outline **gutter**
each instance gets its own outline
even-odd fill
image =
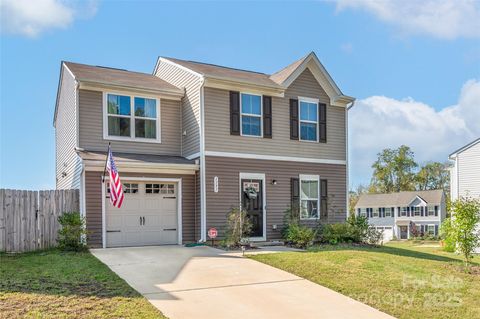
[[[345,109],[345,120],[346,140],[346,203],[347,215],[346,213],[347,218],[348,218],[350,214],[349,199],[349,176],[350,172],[349,167],[349,143],[348,118],[348,113],[351,108],[353,108],[354,104],[355,104],[355,100],[353,100]]]
[[[205,77],[202,75],[200,83],[200,194],[200,211],[201,215],[200,222],[200,237],[199,242],[206,242],[206,197],[205,162],[205,145],[204,112],[204,93]]]

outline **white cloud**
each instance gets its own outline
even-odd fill
[[[62,28],[66,28],[71,25],[75,18],[79,16],[93,16],[96,12],[97,2],[93,1],[79,2],[55,0],[0,0],[1,26],[2,32],[27,36],[34,37],[49,29]]]
[[[387,0],[383,1],[373,0],[367,0],[363,1],[355,0],[337,0],[337,11],[345,10],[349,8],[365,10],[375,16],[379,19],[396,27],[403,33],[408,34],[423,34],[445,39],[452,39],[460,37],[480,37],[480,2],[476,0],[420,0],[416,1],[394,0]]]
[[[469,80],[463,85],[458,102],[452,106],[446,107],[439,111],[428,105],[409,98],[398,100],[382,96],[374,96],[358,101],[349,113],[350,161],[352,185],[368,182],[371,175],[371,165],[379,152],[385,148],[395,148],[403,144],[411,147],[415,153],[416,161],[420,163],[433,160],[445,162],[451,152],[480,136],[480,80]]]

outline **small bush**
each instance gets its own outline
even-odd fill
[[[442,223],[440,227],[440,238],[443,242],[443,250],[449,252],[454,252],[455,250],[455,241],[453,237],[454,236],[449,235],[452,231],[452,221],[450,217],[447,217]]]
[[[383,242],[383,231],[379,230],[378,230],[374,227],[369,227],[363,240],[366,243],[372,245],[377,245]]]
[[[320,233],[319,231],[319,239],[321,242],[335,245],[341,243],[356,243],[379,244],[383,238],[383,232],[377,230],[373,227],[369,226],[367,219],[364,217],[358,217],[351,213],[346,223],[328,224],[324,225]]]
[[[250,236],[252,228],[252,224],[247,215],[247,212],[238,208],[232,208],[227,215],[227,221],[225,237],[223,244],[228,247],[238,247]]]
[[[284,237],[287,241],[289,243],[293,246],[300,248],[305,248],[311,245],[316,237],[316,233],[313,229],[306,226],[299,225],[298,223],[291,223],[287,229]]]
[[[85,227],[85,220],[79,212],[65,212],[64,214],[58,217],[58,222],[60,223],[61,227],[58,233],[58,242],[59,248],[63,250],[74,251],[81,251],[86,249],[87,247],[85,242],[85,238],[87,233]]]
[[[352,235],[350,231],[350,226],[346,223],[338,223],[336,224],[330,224],[324,225],[323,230],[319,238],[321,242],[330,244],[335,245],[341,243],[350,243],[354,242]]]

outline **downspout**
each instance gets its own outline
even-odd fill
[[[200,237],[199,242],[206,242],[206,197],[205,162],[205,131],[204,122],[205,124],[204,115],[204,89],[205,79],[206,78],[202,77],[200,83],[200,206],[201,204],[200,211],[201,215],[200,226]]]
[[[346,138],[346,203],[347,215],[346,213],[347,218],[348,218],[350,214],[349,208],[349,176],[350,172],[349,167],[349,145],[348,140],[349,142],[348,123],[348,112],[354,105],[355,101],[353,101],[347,105],[345,113],[345,118]]]

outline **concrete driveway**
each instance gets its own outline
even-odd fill
[[[342,318],[393,318],[366,305],[319,285],[286,272],[241,256],[237,253],[229,253],[207,247],[154,246],[154,247],[118,248],[92,250],[92,253],[149,300],[155,306],[171,319],[184,318],[220,318],[224,319],[233,318],[333,318],[337,319]]]

